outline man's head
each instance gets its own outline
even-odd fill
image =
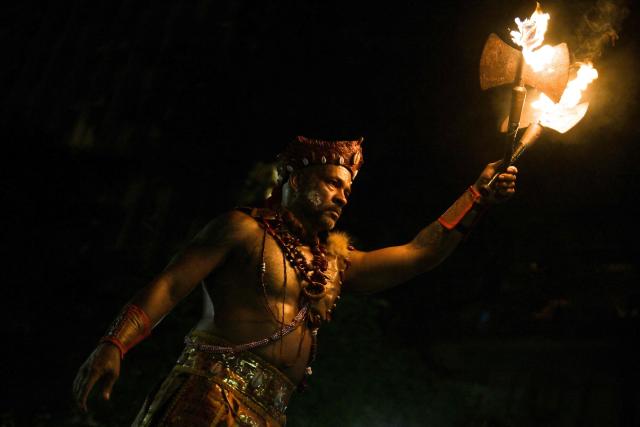
[[[331,141],[312,139],[299,136],[278,156],[278,170],[283,182],[282,191],[282,205],[293,212],[306,227],[318,232],[332,229],[340,216],[351,191],[351,184],[363,163],[362,150],[362,138],[350,141]]]
[[[284,207],[292,211],[304,225],[316,231],[327,231],[333,229],[348,201],[351,190],[352,179],[350,171],[343,166],[329,165],[314,165],[299,171],[293,171],[284,185],[282,203]]]

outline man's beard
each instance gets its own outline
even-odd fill
[[[331,230],[335,225],[341,213],[341,209],[333,204],[325,204],[323,205],[321,196],[316,190],[311,190],[304,195],[304,213],[308,218],[311,221],[322,230]],[[335,211],[338,216],[331,215],[328,211]]]
[[[313,208],[318,209],[322,203],[320,195],[317,191],[311,190],[306,195],[306,200]]]

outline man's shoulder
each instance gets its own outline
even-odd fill
[[[223,213],[214,220],[221,227],[231,232],[254,231],[260,228],[260,226],[256,218],[252,216],[250,211],[248,212],[244,209],[236,208]]]
[[[275,210],[270,208],[258,207],[244,206],[234,208],[234,211],[240,212],[258,221],[267,220],[272,220],[276,218],[277,214]]]
[[[206,245],[213,244],[237,244],[243,241],[250,240],[260,233],[260,226],[256,220],[249,215],[241,211],[235,209],[219,214],[214,218],[198,233],[193,242],[195,244],[202,244]]]

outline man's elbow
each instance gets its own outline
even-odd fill
[[[152,300],[156,301],[157,304],[167,307],[174,307],[184,296],[184,286],[173,275],[165,273],[156,278],[149,287],[150,296]]]

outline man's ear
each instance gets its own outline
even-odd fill
[[[300,174],[296,171],[295,171],[291,173],[288,180],[289,186],[294,192],[298,192],[299,191],[300,183]]]

